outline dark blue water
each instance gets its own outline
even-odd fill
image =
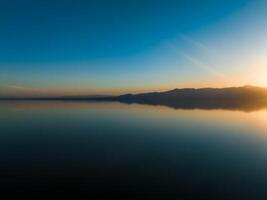
[[[110,199],[114,197],[118,199],[220,199],[224,200],[233,199],[240,199],[263,200],[267,199],[267,111],[248,112],[220,110],[181,110],[158,106],[130,105],[115,103],[70,102],[50,101],[7,102],[1,101],[0,109],[0,190],[10,194],[34,196],[38,198],[44,196],[63,198],[71,196],[75,199],[87,198]]]

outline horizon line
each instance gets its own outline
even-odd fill
[[[121,93],[117,95],[105,94],[82,94],[62,95],[26,95],[16,96],[12,95],[8,96],[0,96],[0,100],[23,99],[48,99],[46,100],[50,99],[70,98],[77,98],[81,97],[86,98],[92,98],[111,97],[116,97],[129,94],[136,95],[140,94],[153,93],[162,93],[175,90],[183,90],[190,89],[194,90],[207,89],[220,89],[239,88],[256,88],[267,89],[267,87],[262,86],[250,85],[243,85],[239,86],[235,86],[219,87],[178,87],[171,89],[162,90],[162,91],[157,90],[153,90],[146,92],[135,92],[137,93],[127,92]]]

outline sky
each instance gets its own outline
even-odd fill
[[[192,87],[221,87],[251,85],[267,87],[267,1],[261,0],[97,0],[1,0],[0,7],[0,96],[40,96],[109,94],[114,95],[131,92],[161,91],[175,88]]]

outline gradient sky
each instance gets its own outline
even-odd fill
[[[247,85],[267,86],[267,1],[261,0],[45,0],[0,0],[0,96],[26,96],[33,95],[37,96],[75,94],[118,94],[126,92],[139,92],[153,90],[163,90],[184,87],[221,87]]]

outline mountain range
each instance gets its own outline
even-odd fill
[[[250,86],[245,86],[241,87],[215,88],[201,88],[197,89],[193,88],[175,89],[163,92],[155,92],[135,94],[127,94],[116,96],[94,95],[96,96],[64,96],[58,97],[36,98],[1,98],[7,100],[62,100],[85,101],[116,101],[129,104],[134,103],[153,105],[161,105],[168,106],[174,108],[193,109],[197,108],[202,109],[232,109],[243,110],[247,111],[260,109],[267,108],[267,88],[262,87]]]

